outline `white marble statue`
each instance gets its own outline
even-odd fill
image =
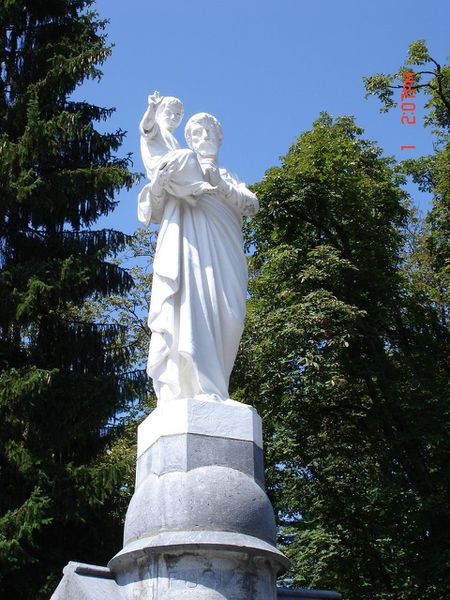
[[[178,100],[153,94],[149,99],[149,107],[141,123],[142,156],[151,182],[146,185],[139,196],[138,217],[143,224],[161,223],[153,266],[153,283],[148,323],[152,332],[147,367],[159,402],[184,398],[224,401],[229,400],[228,385],[244,324],[247,278],[247,267],[241,232],[243,215],[254,215],[258,209],[258,199],[243,183],[217,164],[217,156],[222,140],[222,128],[216,118],[206,113],[199,113],[190,118],[186,126],[185,135],[189,149],[180,149],[171,132],[181,121],[182,105]]]

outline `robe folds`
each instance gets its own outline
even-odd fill
[[[152,380],[159,401],[198,397],[215,400],[227,400],[229,379],[236,355],[244,324],[247,281],[247,264],[243,249],[242,230],[242,216],[255,214],[259,208],[256,196],[224,169],[220,170],[222,181],[217,190],[200,194],[193,199],[191,186],[197,181],[197,167],[190,159],[176,176],[176,188],[167,186],[168,191],[163,198],[152,198],[151,188],[147,185],[140,195],[138,213],[140,220],[146,224],[160,221],[160,227],[153,267],[153,281],[148,323],[152,333],[150,344],[147,371]],[[190,181],[189,173],[191,166],[194,172]]]

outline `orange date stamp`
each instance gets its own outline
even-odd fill
[[[402,112],[401,121],[403,125],[416,125],[416,118],[415,114],[416,106],[415,100],[416,94],[416,89],[412,87],[416,82],[415,77],[415,73],[411,71],[408,71],[403,74],[403,85],[400,98],[401,102],[400,108]],[[415,149],[416,145],[401,145],[401,150],[410,149]]]

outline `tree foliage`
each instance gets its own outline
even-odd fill
[[[261,211],[247,226],[247,242],[253,250],[247,325],[233,378],[235,397],[255,405],[264,418],[269,490],[280,522],[281,540],[294,565],[286,581],[296,586],[336,588],[348,599],[438,598],[448,587],[450,524],[447,507],[450,499],[448,456],[449,447],[448,356],[449,337],[436,305],[425,301],[405,268],[404,243],[412,218],[402,186],[404,178],[397,168],[348,116],[334,119],[323,113],[311,130],[301,135],[278,166],[268,170],[263,180],[253,187],[261,203]]]
[[[157,235],[154,229],[138,228],[128,239],[123,251],[115,259],[115,263],[128,274],[134,285],[124,294],[95,295],[83,304],[82,311],[83,318],[98,321],[108,321],[124,329],[125,344],[129,351],[128,359],[131,366],[137,371],[145,371],[148,354],[148,349],[150,338],[150,331],[147,324],[152,285],[152,265],[155,252]],[[151,393],[151,382],[147,384],[147,394],[143,400],[142,408],[148,409],[147,402]]]
[[[62,567],[70,558],[103,563],[120,547],[121,523],[113,517],[116,491],[120,489],[125,458],[117,453],[117,461],[108,460],[118,429],[110,426],[118,412],[125,410],[141,390],[140,373],[126,373],[130,362],[123,327],[83,317],[80,309],[87,297],[124,293],[132,286],[132,278],[110,258],[124,247],[127,239],[120,231],[92,229],[98,218],[109,214],[116,204],[115,195],[123,186],[130,187],[134,181],[127,158],[115,157],[125,132],[101,133],[97,126],[111,115],[111,109],[72,100],[71,93],[87,78],[100,78],[99,67],[110,53],[103,31],[105,25],[92,10],[90,0],[9,0],[0,6],[0,231],[1,235],[0,276],[0,480],[0,592],[4,598],[47,598],[60,577]]]

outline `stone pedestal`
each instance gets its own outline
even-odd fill
[[[111,571],[107,568],[82,563],[70,562],[64,569],[64,576],[51,600],[124,600],[123,588],[117,584]],[[294,600],[341,600],[341,594],[332,591],[297,589],[297,590],[277,588],[276,596],[277,600],[287,599]],[[138,588],[136,598],[144,598],[148,600],[154,597],[147,590],[141,596]],[[246,599],[251,600],[258,596],[249,593]],[[175,598],[183,598],[183,594],[177,593]],[[201,597],[201,593],[197,597]]]
[[[157,408],[139,427],[136,490],[128,509],[125,526],[124,547],[108,564],[127,599],[148,598],[156,600],[188,599],[223,600],[276,600],[276,576],[288,567],[289,561],[275,548],[276,532],[273,511],[264,489],[261,421],[253,407],[229,401],[224,403],[188,399],[172,401]]]

